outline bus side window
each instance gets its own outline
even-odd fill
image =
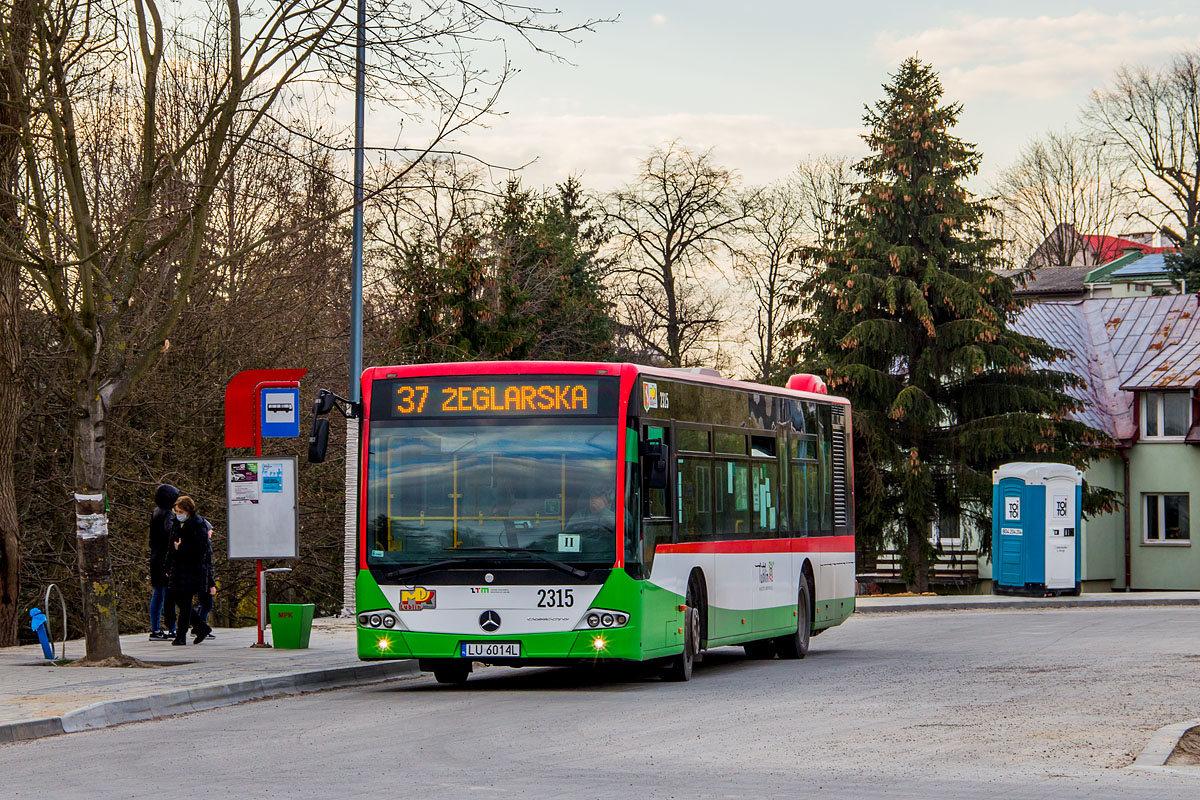
[[[832,513],[833,495],[832,431],[832,412],[830,406],[822,405],[818,407],[820,432],[819,445],[819,456],[821,480],[820,488],[821,492],[820,505],[820,529],[823,535],[831,535],[833,531],[833,517]]]
[[[718,458],[714,460],[715,486],[714,498],[716,537],[722,539],[742,539],[750,537],[749,463]]]
[[[711,473],[712,463],[709,458],[679,457],[677,461],[678,504],[679,520],[679,541],[684,542],[704,541],[712,538],[713,523],[711,503],[712,493]]]
[[[790,491],[790,507],[794,535],[798,537],[807,536],[809,532],[807,512],[807,474],[810,464],[805,459],[807,441],[799,436],[793,435],[789,442],[791,452],[789,461],[790,475],[789,487]]]
[[[752,467],[752,528],[756,537],[772,538],[778,536],[779,524],[779,471],[777,462],[755,462]]]

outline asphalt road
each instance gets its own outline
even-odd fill
[[[1064,797],[1193,798],[1200,796],[1200,778],[1124,770],[1157,727],[1200,716],[1200,609],[1180,608],[1050,610],[863,615],[815,639],[810,657],[800,662],[750,661],[732,647],[710,653],[689,684],[662,683],[627,670],[491,669],[478,671],[464,687],[444,689],[428,678],[256,703],[165,720],[0,747],[0,796],[21,798],[94,797],[465,798],[717,797],[1060,798]]]

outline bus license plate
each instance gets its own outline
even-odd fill
[[[515,658],[521,655],[519,642],[465,642],[460,644],[460,657],[495,657],[506,658],[511,657]]]

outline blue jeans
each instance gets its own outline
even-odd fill
[[[150,613],[151,631],[156,632],[161,631],[160,624],[160,619],[167,595],[167,587],[153,587],[150,603]]]

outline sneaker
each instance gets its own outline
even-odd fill
[[[161,631],[152,631],[149,636],[149,641],[166,641],[169,637]]]

